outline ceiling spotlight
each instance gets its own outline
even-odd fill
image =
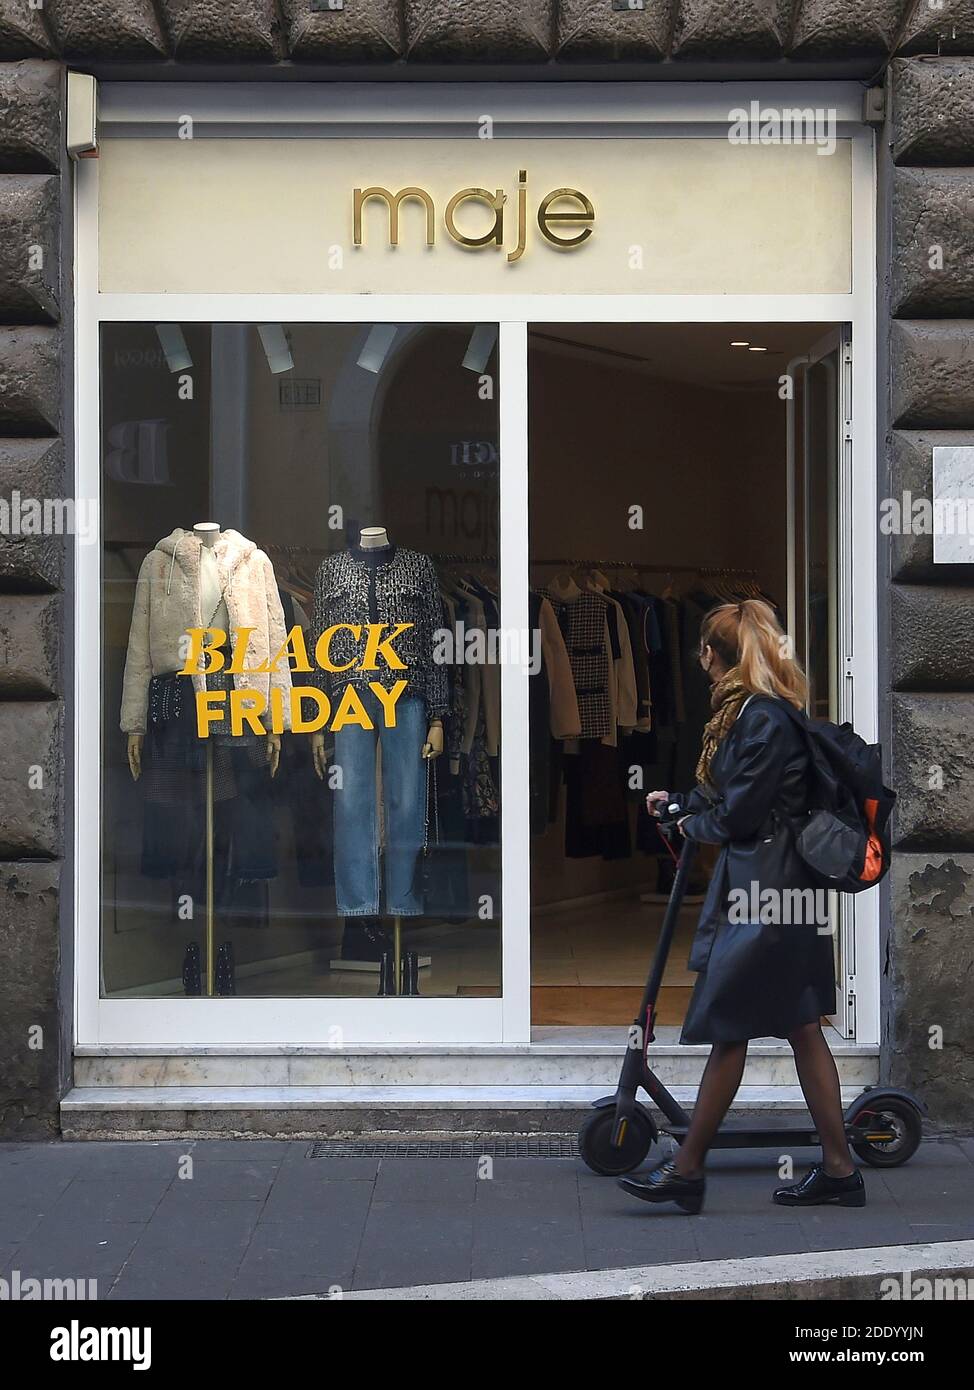
[[[733,348],[748,348],[750,344],[746,341],[732,341],[729,345]]]
[[[181,327],[176,324],[156,324],[156,332],[169,370],[174,373],[192,368],[193,361]]]
[[[747,349],[751,352],[767,352],[769,348],[762,346],[752,346]]]
[[[357,359],[357,366],[375,374],[380,372],[398,331],[397,325],[375,324],[370,330]]]
[[[281,324],[263,324],[257,330],[271,374],[279,374],[292,370],[294,365],[287,333]]]
[[[477,325],[472,334],[462,363],[463,367],[479,375],[485,372],[498,337],[497,325]]]

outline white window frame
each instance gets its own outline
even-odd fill
[[[755,98],[790,106],[827,106],[839,111],[839,136],[852,139],[852,292],[820,295],[398,295],[100,294],[97,279],[97,159],[75,165],[75,307],[76,493],[100,501],[99,330],[102,321],[500,323],[500,496],[501,622],[520,631],[529,628],[527,335],[531,323],[642,322],[811,322],[851,324],[854,348],[851,513],[851,604],[855,595],[855,643],[851,664],[852,718],[864,738],[878,738],[875,165],[873,133],[858,123],[861,91],[857,84],[754,84],[519,84],[404,88],[361,119],[358,134],[419,138],[451,134],[450,121],[475,109],[495,114],[495,139],[543,135],[663,138],[711,137],[726,130],[726,112]],[[249,998],[100,999],[101,911],[101,544],[75,546],[75,917],[76,1043],[82,1046],[247,1047],[361,1045],[409,1051],[447,1044],[473,1049],[530,1044],[530,850],[528,760],[528,676],[511,665],[502,670],[502,997],[498,999]],[[192,110],[245,121],[257,110],[270,130],[295,102],[310,135],[331,138],[349,134],[348,110],[365,110],[357,86],[194,84]],[[858,1045],[879,1046],[879,894],[867,894],[854,901]],[[178,83],[103,88],[102,106],[138,134],[181,107]]]

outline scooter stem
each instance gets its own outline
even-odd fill
[[[695,841],[685,839],[664,915],[654,961],[640,1005],[640,1024],[648,1022],[647,1013],[654,1008],[657,999],[676,928],[692,861],[696,851]]]

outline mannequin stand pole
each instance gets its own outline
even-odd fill
[[[396,996],[402,993],[401,975],[401,918],[397,916],[393,920],[394,942],[394,956],[395,990]]]
[[[213,997],[215,993],[215,931],[214,908],[214,788],[213,749],[212,739],[207,739],[206,785],[206,997]]]

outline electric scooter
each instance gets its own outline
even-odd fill
[[[663,920],[659,940],[637,1017],[633,1023],[616,1093],[594,1101],[594,1112],[578,1131],[580,1154],[587,1166],[599,1175],[618,1176],[632,1171],[641,1164],[662,1133],[679,1142],[685,1135],[691,1119],[649,1067],[649,1045],[653,1042],[656,1005],[696,847],[692,840],[684,840]],[[878,1168],[903,1165],[915,1153],[922,1136],[922,1116],[928,1112],[924,1103],[902,1089],[869,1086],[848,1107],[844,1116],[848,1144],[862,1160]],[[712,1143],[714,1148],[793,1147],[817,1146],[820,1141],[812,1124],[784,1125],[772,1128],[725,1121]],[[677,836],[676,817],[683,813],[678,805],[669,805],[659,827],[675,859],[672,843]],[[636,1097],[641,1087],[668,1123],[659,1126],[651,1109]]]

